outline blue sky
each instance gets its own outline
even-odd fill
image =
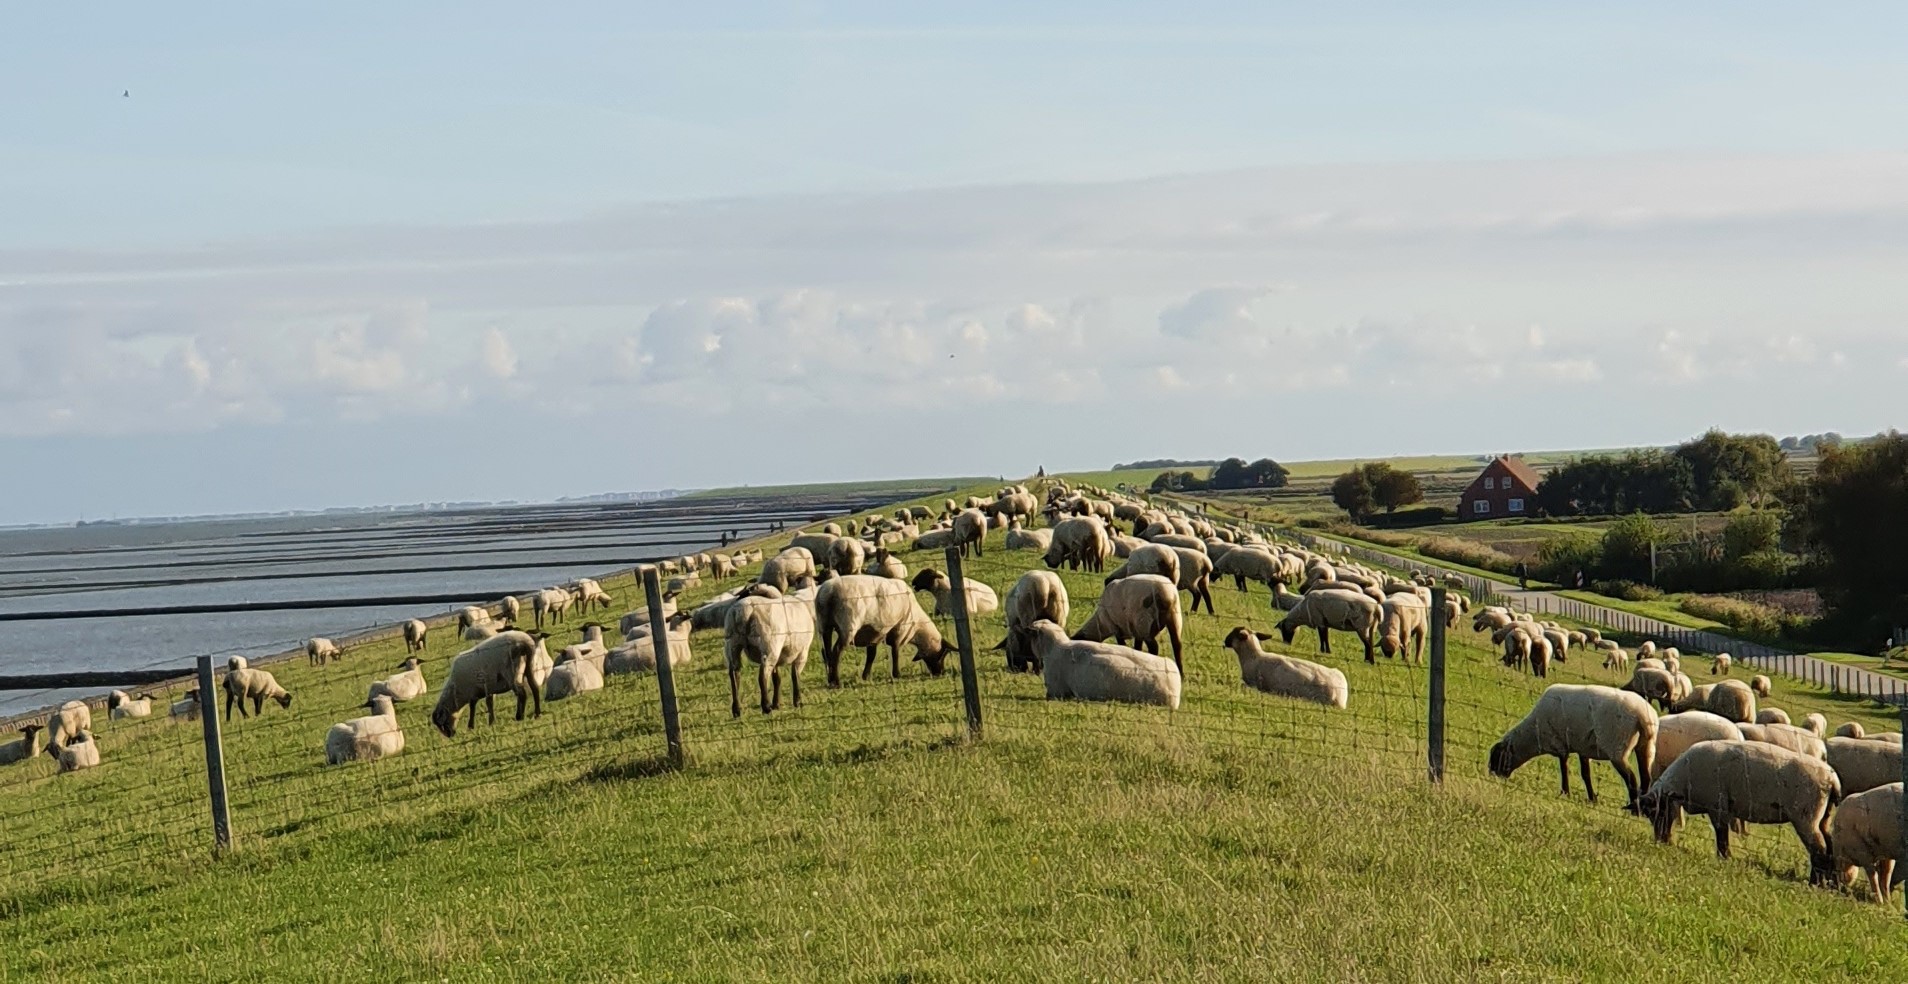
[[[1288,458],[1667,441],[1712,424],[1788,432],[1883,428],[1908,365],[1908,305],[1895,285],[1908,241],[1908,67],[1895,48],[1908,16],[1899,6],[1555,5],[968,4],[522,5],[488,4],[148,5],[93,3],[11,11],[0,24],[0,361],[0,454],[76,476],[78,488],[30,490],[0,506],[0,522],[431,499],[553,496],[611,489],[1100,465],[1117,458],[1245,452]],[[593,469],[391,468],[447,432],[555,432],[550,460],[600,459]],[[922,411],[926,399],[981,425],[968,446],[926,446],[890,412],[883,457],[832,460],[826,420],[850,407]],[[604,447],[567,422],[623,415],[672,431]],[[1136,387],[1156,402],[1229,407],[1192,432],[1134,408]],[[316,487],[297,478],[298,446],[355,449],[330,465],[349,481]],[[689,453],[687,433],[764,447],[743,457]],[[149,457],[160,481],[127,485],[99,462]],[[1399,420],[1421,389],[1464,421]],[[208,487],[188,478],[205,461],[260,477]],[[1025,434],[1028,414],[1063,420],[1062,437]],[[760,434],[764,406],[787,435]],[[1335,400],[1358,408],[1305,420]]]

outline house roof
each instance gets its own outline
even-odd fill
[[[1534,491],[1540,483],[1541,478],[1536,471],[1519,456],[1511,455],[1500,455],[1495,459],[1495,463],[1501,463],[1506,471],[1528,488]]]

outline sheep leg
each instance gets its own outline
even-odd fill
[[[759,669],[758,676],[758,689],[759,703],[762,713],[767,714],[779,703],[779,681],[776,682],[776,699],[772,705],[770,697],[770,681],[772,674],[769,661],[765,659]]]
[[[466,726],[467,730],[474,729],[475,717],[477,702],[474,698],[468,705],[468,713]]]
[[[1365,661],[1369,664],[1375,665],[1374,638],[1370,632],[1366,632],[1362,637],[1365,651]]]
[[[1597,797],[1592,783],[1590,759],[1579,753],[1578,758],[1580,766],[1580,771],[1589,803],[1595,804]]]
[[[1569,792],[1568,780],[1569,776],[1568,767],[1569,755],[1559,755],[1560,776],[1562,795],[1568,798]]]
[[[890,641],[889,645],[891,656],[891,679],[898,679],[899,675],[899,639],[896,638]]]
[[[873,667],[878,655],[878,642],[877,644],[866,647],[866,659],[863,672],[861,678],[864,682],[870,679]]]
[[[781,676],[778,669],[770,674],[772,682],[772,696],[771,709],[779,709],[780,705],[781,681]]]
[[[1726,860],[1731,857],[1729,843],[1730,829],[1732,818],[1726,814],[1718,813],[1712,813],[1709,818],[1715,834],[1717,854],[1720,859]]]
[[[801,702],[799,678],[800,678],[799,663],[792,667],[789,675],[792,707],[801,708]]]
[[[490,694],[485,694],[485,700],[487,719],[487,723],[493,727],[495,723],[494,708],[494,695]],[[473,713],[473,727],[474,725],[474,711]]]
[[[1329,642],[1329,638],[1328,629],[1322,625],[1317,627],[1317,631],[1320,639],[1320,652],[1329,655],[1331,652]]]
[[[1624,782],[1628,796],[1627,811],[1634,815],[1641,815],[1640,797],[1643,791],[1642,780],[1649,774],[1643,763],[1642,749],[1639,745],[1637,753],[1638,769],[1634,772],[1623,762],[1620,756],[1612,761],[1612,765]]]
[[[231,717],[234,704],[234,696],[229,690],[226,695],[225,710],[225,720],[229,723]]]
[[[1892,897],[1893,876],[1896,865],[1896,860],[1891,858],[1884,858],[1877,863],[1875,875],[1878,885],[1878,896],[1883,905],[1890,904]]]
[[[262,709],[265,698],[263,694],[258,694],[253,696],[253,715],[262,715]]]
[[[732,707],[731,705],[732,718],[740,718],[739,691],[739,669],[736,662],[732,660],[729,665],[729,681],[731,685]]]

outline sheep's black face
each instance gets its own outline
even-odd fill
[[[433,709],[431,717],[432,724],[447,738],[455,737],[455,713],[446,711],[441,708]]]
[[[1227,636],[1222,644],[1228,648],[1232,648],[1236,646],[1246,637],[1248,630],[1243,627],[1235,627]]]
[[[947,649],[941,649],[932,651],[923,651],[917,654],[916,660],[925,664],[931,676],[938,677],[944,674]]]
[[[1495,776],[1502,778],[1508,778],[1514,770],[1511,761],[1509,748],[1502,741],[1492,746],[1489,752],[1488,763],[1489,771]]]
[[[1284,643],[1288,644],[1292,643],[1296,634],[1297,627],[1287,622],[1281,622],[1278,628],[1281,636]]]
[[[282,708],[289,708],[292,702],[292,696],[288,693],[274,698]]]

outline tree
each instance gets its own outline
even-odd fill
[[[1415,475],[1407,471],[1395,469],[1387,463],[1381,462],[1366,466],[1370,470],[1374,501],[1385,509],[1388,514],[1394,512],[1398,507],[1422,501],[1424,497],[1421,487]]]
[[[1150,492],[1179,492],[1203,490],[1208,487],[1208,483],[1199,479],[1190,471],[1163,471],[1157,475],[1149,487]]]
[[[1250,478],[1246,461],[1237,457],[1230,457],[1221,462],[1212,471],[1208,480],[1209,487],[1215,489],[1238,489],[1248,487]]]
[[[1331,487],[1332,501],[1340,508],[1344,510],[1356,521],[1361,522],[1375,510],[1377,504],[1375,491],[1365,467],[1356,467],[1336,477]]]
[[[1652,546],[1661,542],[1666,538],[1664,531],[1650,518],[1640,513],[1635,513],[1618,521],[1606,530],[1602,538],[1600,555],[1603,570],[1611,576],[1645,582],[1650,579]]]
[[[1853,624],[1871,624],[1879,630],[1908,623],[1908,436],[1893,431],[1872,440],[1853,445],[1820,445],[1821,461],[1800,507],[1805,541],[1820,570],[1820,591],[1833,611]]]
[[[1770,435],[1730,435],[1716,428],[1677,447],[1671,456],[1689,465],[1696,507],[1709,510],[1729,510],[1744,502],[1759,506],[1774,495],[1790,478],[1787,459],[1778,441]]]
[[[1289,478],[1288,470],[1270,458],[1262,458],[1252,462],[1248,469],[1253,487],[1271,489],[1282,488],[1287,485]]]

